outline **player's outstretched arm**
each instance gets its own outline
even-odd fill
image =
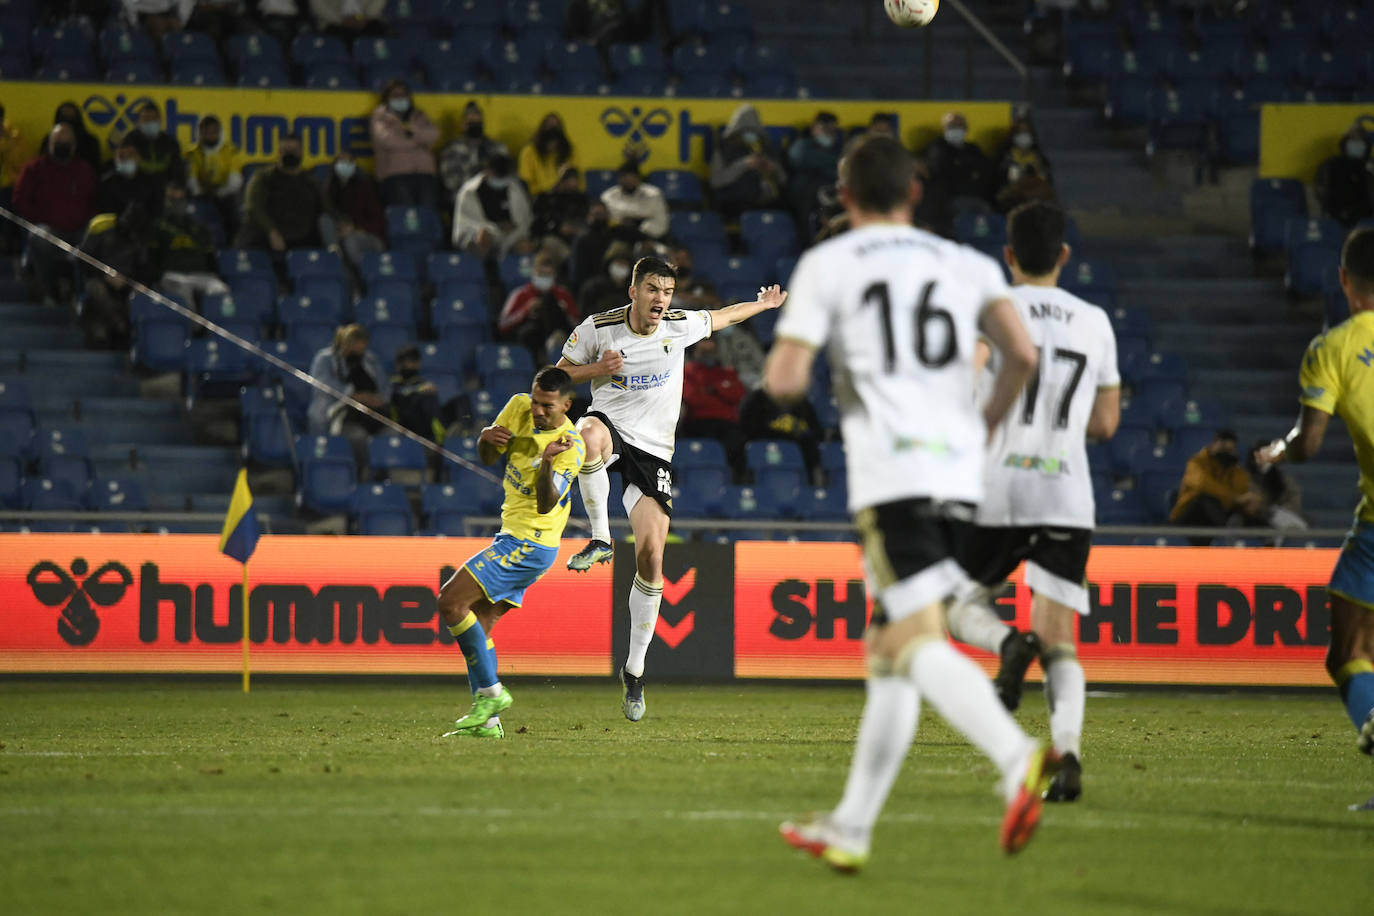
[[[551,511],[556,507],[561,495],[554,483],[554,460],[557,456],[572,447],[573,441],[571,436],[565,434],[550,442],[545,448],[536,477],[536,491],[537,511],[542,515]]]
[[[1310,405],[1303,405],[1297,424],[1282,438],[1274,440],[1265,450],[1262,460],[1268,463],[1274,463],[1286,459],[1291,462],[1298,463],[1309,460],[1319,452],[1331,415]]]
[[[995,379],[993,391],[984,408],[984,415],[989,433],[996,429],[1008,412],[1038,364],[1038,353],[1011,300],[1004,298],[994,301],[985,308],[980,319],[980,328],[1002,356],[1002,365]]]
[[[743,322],[764,311],[781,307],[787,297],[787,293],[776,284],[770,287],[761,287],[757,299],[753,302],[742,302],[711,311],[712,333],[725,327]]]
[[[483,429],[479,435],[477,444],[479,460],[488,465],[496,463],[505,451],[513,436],[510,430],[503,426],[494,424]]]
[[[590,364],[580,365],[571,361],[566,357],[561,358],[556,366],[567,372],[574,384],[578,384],[595,378],[615,375],[623,369],[623,358],[619,351],[613,350],[606,350],[599,361]]]

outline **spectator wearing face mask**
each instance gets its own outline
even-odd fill
[[[186,176],[185,163],[179,143],[163,129],[161,110],[154,102],[148,101],[139,110],[135,127],[126,134],[137,147],[139,154],[139,169],[156,180],[159,200],[166,181],[171,180],[184,181]]]
[[[79,311],[80,322],[89,347],[127,346],[130,338],[128,300],[131,293],[130,280],[147,285],[155,283],[158,276],[153,218],[141,202],[133,201],[119,214],[103,213],[92,219],[81,245],[82,251],[118,272],[115,276],[86,265],[84,291]]]
[[[580,171],[574,165],[565,165],[560,173],[559,180],[553,189],[535,198],[533,202],[533,221],[531,236],[541,246],[555,253],[560,263],[566,261],[577,236],[585,228],[590,203],[583,189]]]
[[[464,184],[457,196],[453,221],[452,242],[455,249],[476,253],[487,259],[498,259],[511,252],[527,253],[533,248],[529,235],[533,220],[531,202],[523,187],[512,173],[514,164],[508,155],[498,154],[488,163],[487,168]]]
[[[577,305],[570,291],[557,282],[554,259],[543,251],[535,256],[529,282],[511,292],[503,307],[498,320],[498,333],[503,339],[523,345],[531,352],[537,365],[544,363],[551,348],[564,340],[580,319]]]
[[[101,143],[86,127],[81,108],[74,102],[69,100],[60,104],[55,111],[53,124],[64,123],[70,126],[75,138],[75,154],[77,158],[87,162],[97,176],[101,173],[103,161]],[[47,152],[49,138],[45,136],[39,149],[40,155]]]
[[[1236,435],[1231,429],[1220,429],[1213,441],[1189,459],[1180,486],[1176,502],[1170,514],[1170,522],[1182,526],[1221,527],[1233,522],[1243,522],[1246,517],[1255,515],[1261,507],[1261,498],[1251,491],[1251,481],[1245,467],[1239,463]],[[1193,546],[1208,546],[1212,537],[1190,537]]]
[[[127,136],[119,142],[113,159],[101,177],[95,203],[96,211],[102,213],[121,214],[129,203],[137,201],[150,213],[157,214],[161,212],[162,200],[160,185],[156,178],[143,171],[140,167],[141,156],[137,145]]]
[[[1036,200],[1052,200],[1055,195],[1050,165],[1041,147],[1033,124],[1029,118],[1022,116],[1013,121],[1007,139],[1001,147],[998,157],[998,188],[996,202],[1000,211],[1008,212],[1023,203]]]
[[[389,377],[383,373],[380,361],[374,352],[369,349],[370,335],[362,324],[341,325],[336,331],[332,344],[318,351],[312,359],[310,374],[333,390],[349,395],[365,406],[380,413],[388,412],[392,391]],[[382,427],[379,422],[329,394],[318,389],[313,392],[307,411],[308,432],[312,435],[339,435],[349,439],[361,477],[368,465],[368,445],[371,435]]]
[[[954,215],[964,208],[989,209],[995,176],[993,164],[978,146],[969,140],[968,122],[960,112],[952,111],[942,117],[942,134],[924,152],[923,164],[928,177],[924,183],[925,203],[923,211],[929,214],[931,224],[940,234],[952,235]]]
[[[653,185],[644,182],[637,163],[627,160],[617,169],[617,184],[605,190],[601,195],[601,199],[613,224],[631,235],[659,239],[666,237],[669,226],[669,210],[662,191]]]
[[[754,105],[742,104],[735,110],[723,131],[712,156],[710,181],[717,207],[727,219],[735,219],[742,210],[777,207],[783,198],[787,175],[776,147],[764,128]]]
[[[818,195],[822,188],[833,187],[836,182],[838,162],[841,154],[840,143],[841,133],[836,116],[832,112],[822,111],[816,116],[807,132],[792,143],[788,150],[790,173],[788,194],[796,225],[809,226],[811,214],[820,206]]]
[[[223,215],[234,210],[234,204],[243,188],[241,152],[233,143],[224,140],[221,121],[214,115],[204,115],[197,126],[197,142],[187,151],[187,188],[193,196],[205,196],[215,200]]]
[[[675,268],[677,281],[673,300],[674,306],[689,309],[713,309],[721,307],[723,303],[718,294],[717,288],[711,278],[696,270],[694,258],[689,248],[684,244],[677,242],[670,248],[670,262]]]
[[[1360,220],[1374,215],[1374,174],[1371,170],[1368,139],[1359,125],[1352,125],[1339,141],[1337,154],[1327,159],[1319,166],[1314,183],[1316,197],[1325,215],[1351,227]]]
[[[403,346],[396,354],[394,360],[395,372],[391,379],[391,417],[402,426],[418,435],[438,442],[444,438],[445,426],[442,420],[437,386],[422,375],[422,359],[419,347],[414,343]]]
[[[625,305],[629,298],[628,293],[633,262],[631,245],[624,241],[615,241],[606,248],[602,271],[588,279],[579,287],[577,300],[583,317]]]
[[[375,171],[382,188],[383,201],[389,206],[411,206],[438,210],[437,168],[433,148],[438,139],[438,130],[424,113],[415,106],[408,84],[402,80],[391,80],[383,87],[380,104],[374,109],[370,119],[370,131],[375,154]]]
[[[236,248],[267,248],[279,255],[292,248],[317,248],[331,246],[338,243],[337,223],[328,201],[323,192],[302,168],[303,148],[299,135],[284,135],[279,140],[280,155],[277,162],[257,170],[250,180],[245,191],[244,220],[236,240]]]
[[[168,183],[165,193],[163,212],[155,231],[155,261],[161,270],[160,285],[189,304],[197,303],[197,296],[230,292],[227,284],[216,275],[216,250],[208,226],[190,214],[188,190],[184,184],[174,181]]]
[[[477,101],[469,101],[464,109],[461,134],[444,147],[439,156],[438,167],[444,189],[451,195],[455,195],[466,181],[484,169],[491,157],[498,153],[510,154],[505,145],[485,135],[485,123],[483,111]]]
[[[518,162],[518,176],[524,181],[530,196],[536,196],[553,188],[563,167],[568,164],[576,164],[574,150],[567,136],[563,121],[559,115],[552,112],[545,115],[533,137],[520,151]]]
[[[14,209],[18,215],[72,244],[79,242],[93,214],[97,180],[90,165],[76,156],[75,134],[70,125],[59,122],[49,133],[47,151],[30,160],[21,171],[14,185]],[[65,299],[73,284],[69,256],[48,243],[31,236],[24,257],[24,266],[32,273],[40,294],[49,305]]]
[[[386,250],[385,213],[377,181],[365,170],[359,167],[352,154],[345,152],[336,156],[324,189],[327,205],[336,215],[341,246],[346,259],[354,270],[360,268],[365,255]]]

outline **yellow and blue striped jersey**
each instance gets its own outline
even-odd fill
[[[565,419],[562,425],[552,430],[535,430],[530,407],[530,395],[522,393],[511,397],[493,423],[511,431],[512,437],[505,450],[507,461],[504,479],[505,497],[502,508],[502,532],[541,545],[556,547],[570,516],[572,487],[586,456],[585,444],[571,422]],[[557,505],[547,514],[539,515],[535,488],[537,473],[547,444],[565,434],[571,435],[573,446],[559,455],[553,460],[554,484],[560,495]]]
[[[1300,374],[1301,404],[1343,418],[1352,439],[1360,472],[1360,488],[1363,497],[1358,510],[1358,519],[1374,522],[1374,312],[1366,311],[1360,313],[1312,340],[1305,354]]]

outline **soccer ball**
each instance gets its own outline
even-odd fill
[[[934,19],[939,7],[939,0],[884,0],[884,8],[890,20],[898,26],[906,28],[922,27],[927,25]]]

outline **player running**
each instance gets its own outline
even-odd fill
[[[478,456],[485,465],[506,457],[501,529],[490,546],[471,557],[442,587],[437,600],[440,613],[464,654],[473,698],[471,708],[444,737],[502,738],[505,734],[498,715],[513,704],[511,693],[498,680],[495,646],[488,635],[496,622],[508,609],[521,606],[525,591],[549,569],[557,557],[559,541],[570,514],[571,485],[585,459],[585,444],[566,416],[572,400],[574,385],[566,371],[548,366],[535,375],[531,393],[514,395],[479,437]]]
[[[624,480],[623,502],[635,539],[636,573],[628,599],[630,619],[629,652],[619,674],[624,686],[622,710],[629,721],[640,721],[646,709],[643,694],[645,657],[654,634],[663,587],[662,561],[672,510],[672,458],[681,405],[685,350],[715,331],[746,320],[763,311],[779,307],[787,296],[777,286],[761,289],[757,301],[711,310],[670,310],[676,279],[674,267],[659,258],[645,257],[633,266],[628,305],[589,317],[578,326],[566,342],[558,367],[566,370],[575,383],[592,379],[592,406],[576,427],[587,445],[587,461],[577,478],[591,526],[591,541],[567,562],[570,569],[584,571],[613,557],[608,515],[609,469],[618,470]]]
[[[1344,421],[1352,439],[1360,472],[1361,501],[1328,585],[1331,640],[1325,663],[1358,733],[1357,747],[1365,754],[1374,754],[1374,231],[1358,228],[1347,237],[1342,250],[1339,278],[1352,317],[1313,339],[1305,354],[1299,376],[1301,411],[1297,425],[1283,438],[1271,442],[1261,460],[1302,462],[1316,456],[1332,415],[1337,413]],[[1373,798],[1355,808],[1374,810]]]
[[[960,551],[960,565],[983,586],[999,586],[1024,559],[1026,584],[1034,591],[1029,632],[1020,634],[979,602],[956,602],[949,610],[950,631],[957,639],[1001,655],[1002,663],[994,684],[1009,711],[1018,707],[1026,668],[1038,656],[1044,671],[1053,745],[1064,761],[1045,798],[1051,801],[1074,801],[1081,793],[1081,739],[1086,694],[1084,674],[1076,653],[1075,616],[1090,613],[1085,574],[1095,520],[1095,506],[1086,452],[1086,436],[1109,440],[1121,419],[1116,341],[1106,312],[1057,287],[1059,275],[1071,252],[1064,240],[1067,219],[1056,205],[1034,201],[1012,211],[1009,218],[1009,244],[1004,253],[1014,281],[1013,298],[1040,356],[1039,369],[990,443],[984,474],[985,495],[977,514],[977,532]]]
[[[1000,703],[987,676],[945,639],[944,607],[971,586],[956,560],[956,545],[970,527],[983,490],[982,469],[986,437],[998,426],[1036,366],[1036,352],[1019,318],[1000,269],[992,259],[911,226],[912,209],[919,196],[913,157],[892,137],[870,136],[858,142],[840,162],[839,192],[853,229],[806,252],[793,274],[791,296],[765,369],[764,387],[777,401],[796,401],[808,390],[816,350],[829,344],[847,454],[849,506],[861,535],[867,586],[876,608],[867,636],[867,697],[844,795],[835,810],[809,821],[781,825],[783,839],[843,871],[857,871],[868,858],[873,827],[913,739],[923,698],[996,764],[1006,805],[999,841],[1009,854],[1025,846],[1039,821],[1042,793],[1056,769],[1057,756],[1026,735]],[[990,398],[980,415],[974,399],[974,345],[980,331],[1005,355]]]

